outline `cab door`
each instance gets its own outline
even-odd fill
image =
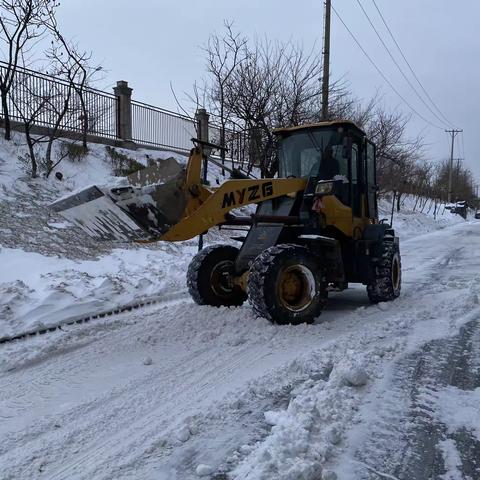
[[[365,188],[367,200],[367,218],[374,219],[378,218],[377,203],[377,193],[376,162],[376,148],[374,144],[367,139],[365,149]]]
[[[350,178],[351,194],[351,202],[352,212],[354,217],[360,218],[362,214],[361,199],[362,178],[360,166],[361,165],[360,161],[361,143],[353,143],[352,147],[351,156]]]

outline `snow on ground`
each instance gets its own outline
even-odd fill
[[[404,286],[402,297],[393,303],[370,306],[361,286],[332,296],[326,310],[313,326],[277,326],[254,317],[249,307],[212,309],[195,305],[187,298],[80,326],[72,326],[42,337],[3,346],[0,367],[1,438],[0,455],[4,478],[73,479],[189,479],[202,478],[312,480],[378,478],[355,472],[366,460],[355,452],[377,435],[376,412],[382,413],[383,430],[400,418],[409,401],[402,403],[397,393],[393,405],[387,400],[397,361],[433,339],[451,337],[464,325],[480,314],[480,281],[474,274],[480,266],[480,223],[464,223],[403,242]],[[455,457],[450,449],[448,469],[454,472]],[[466,407],[472,406],[473,397],[463,396]],[[368,462],[367,473],[380,469]],[[441,443],[444,453],[449,444]]]
[[[442,480],[464,480],[460,469],[462,464],[462,461],[454,441],[450,439],[440,441],[440,447],[444,461],[446,473],[442,476]]]
[[[434,397],[432,400],[436,405],[436,411],[440,420],[446,424],[450,432],[454,432],[463,429],[467,429],[473,433],[480,442],[480,387],[474,390],[468,391],[451,386],[448,386],[435,393]]]
[[[0,200],[16,199],[16,193],[23,193],[31,194],[34,187],[39,185],[51,195],[56,195],[50,199],[55,199],[63,194],[94,184],[107,184],[116,182],[112,167],[114,162],[103,144],[89,144],[87,155],[78,160],[71,160],[67,157],[56,167],[48,179],[42,177],[44,171],[40,170],[41,178],[33,179],[29,178],[30,165],[26,158],[28,150],[21,133],[13,132],[11,143],[0,138]],[[185,163],[187,159],[185,155],[172,152],[165,152],[140,149],[134,151],[119,148],[115,148],[116,152],[147,166],[149,159],[159,159],[172,157],[181,163]],[[42,155],[46,147],[43,143],[39,146],[38,159],[41,165]],[[54,150],[59,152],[62,139],[54,143]],[[63,174],[63,181],[57,180],[54,175],[57,171]]]
[[[73,189],[93,183],[114,181],[103,147],[93,147],[79,174],[78,165],[64,164],[65,181],[20,178],[11,163],[17,147],[0,144],[0,180],[3,184],[0,223],[0,263],[7,266],[0,271],[2,332],[10,334],[27,327],[54,322],[65,315],[75,315],[143,296],[165,295],[163,303],[81,325],[67,326],[50,334],[0,346],[0,479],[125,479],[186,480],[199,478],[247,480],[322,480],[376,478],[429,478],[416,475],[392,476],[408,449],[402,432],[410,428],[415,439],[417,422],[408,413],[425,407],[438,412],[438,422],[449,421],[432,447],[443,461],[436,478],[463,479],[465,458],[460,437],[452,436],[465,427],[468,419],[477,426],[478,385],[466,394],[461,384],[420,390],[419,404],[413,403],[408,374],[426,362],[422,351],[433,342],[449,342],[480,315],[480,222],[467,222],[447,211],[413,212],[413,199],[407,197],[401,213],[394,216],[394,225],[402,238],[403,294],[396,302],[371,306],[361,285],[340,294],[332,294],[326,309],[314,325],[276,326],[254,316],[249,306],[228,309],[197,306],[183,294],[186,265],[195,251],[195,242],[138,247],[127,245],[97,245],[47,210],[46,203]],[[390,209],[387,201],[381,202],[383,217]],[[456,365],[447,355],[443,362]],[[439,352],[449,350],[440,343]],[[139,162],[145,154],[137,151]]]
[[[480,267],[480,224],[473,222],[456,225],[403,243],[404,285],[402,298],[388,309],[389,320],[393,314],[404,325],[406,337],[399,337],[402,347],[396,349],[395,356],[378,370],[378,379],[367,394],[357,415],[357,422],[351,426],[345,439],[345,447],[334,463],[339,479],[356,480],[375,478],[418,479],[428,478],[469,479],[479,478],[480,472],[475,464],[480,443],[473,438],[463,439],[460,476],[456,475],[453,467],[458,453],[450,448],[467,418],[471,421],[469,428],[475,430],[480,425],[478,415],[472,415],[472,402],[475,397],[475,385],[480,386],[478,375],[480,311],[479,297],[480,281],[478,274]],[[457,421],[452,418],[452,408],[456,411]],[[408,303],[405,309],[400,309],[402,302]],[[473,387],[473,392],[463,391]]]
[[[196,251],[194,247],[180,249],[174,245],[166,245],[157,250],[145,249],[115,249],[110,253],[95,260],[72,260],[55,257],[50,257],[17,249],[4,248],[0,250],[0,263],[2,267],[0,293],[2,299],[0,331],[0,337],[7,336],[56,324],[66,319],[83,318],[92,314],[117,308],[134,301],[155,296],[171,297],[174,292],[178,296],[185,295],[184,264],[177,259],[181,254],[193,256]]]

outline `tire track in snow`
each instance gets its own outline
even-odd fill
[[[264,351],[263,345],[259,346],[257,354],[252,356],[251,344],[240,353],[235,351],[229,359],[224,359],[223,368],[213,367],[210,371],[204,370],[202,376],[205,380],[198,387],[198,378],[190,382],[182,380],[183,388],[181,392],[175,391],[159,400],[160,406],[146,411],[143,415],[136,412],[138,419],[129,424],[127,428],[122,428],[112,433],[91,445],[79,456],[68,465],[48,474],[47,478],[53,480],[59,478],[73,478],[80,470],[83,477],[92,478],[101,467],[110,459],[117,459],[122,458],[121,451],[130,450],[132,445],[143,445],[144,441],[153,435],[176,415],[184,414],[192,407],[199,403],[216,388],[224,383],[226,377],[234,371],[241,365],[254,364],[269,354]],[[188,392],[189,399],[179,404],[178,399],[184,392]],[[191,361],[198,365],[197,358]],[[89,469],[93,464],[94,470]]]
[[[473,371],[477,373],[474,382],[480,386],[480,373],[472,365],[480,363],[480,342],[469,340],[480,335],[479,308],[473,308],[470,303],[472,296],[461,292],[474,285],[476,279],[468,277],[468,272],[480,267],[478,255],[473,255],[475,242],[467,247],[465,234],[458,240],[465,245],[456,246],[449,252],[437,258],[434,265],[430,265],[428,282],[423,283],[422,295],[428,294],[433,298],[438,297],[439,301],[429,313],[430,322],[450,316],[452,323],[466,323],[452,339],[447,332],[443,338],[427,342],[407,354],[401,354],[389,367],[384,384],[375,391],[375,398],[371,398],[372,406],[366,406],[364,423],[351,432],[350,439],[352,445],[362,445],[349,455],[342,455],[341,461],[351,463],[344,478],[359,480],[371,480],[384,477],[405,480],[415,480],[436,479],[445,473],[444,459],[439,444],[447,437],[446,428],[435,415],[435,394],[443,385],[454,384],[454,379],[463,375],[471,380]],[[462,456],[464,463],[464,474],[473,472],[476,455],[471,452]],[[480,450],[470,438],[463,450]],[[473,345],[471,354],[466,356],[467,345]],[[408,296],[413,298],[419,292],[411,290]],[[471,478],[476,478],[478,469]]]
[[[174,361],[168,364],[159,372],[165,385],[164,392],[155,392],[153,375],[126,384],[120,392],[108,392],[108,396],[95,399],[89,407],[91,411],[86,411],[83,407],[69,416],[58,415],[58,424],[65,424],[72,418],[79,417],[74,426],[76,439],[73,445],[62,445],[60,430],[57,441],[51,441],[52,446],[50,456],[63,456],[62,449],[66,451],[65,459],[78,457],[76,464],[67,467],[66,473],[61,470],[58,474],[59,478],[69,478],[84,469],[79,466],[84,462],[90,465],[92,457],[98,459],[97,467],[101,467],[110,455],[108,451],[129,449],[127,445],[147,443],[149,434],[154,430],[153,435],[166,423],[171,423],[171,418],[187,409],[188,405],[195,405],[223,385],[228,383],[234,371],[248,369],[261,362],[271,353],[270,349],[265,349],[264,339],[260,337],[256,341],[230,348],[228,354],[213,362],[209,344],[193,345],[193,351],[188,351],[182,356],[175,355]],[[91,371],[88,358],[96,358],[104,352],[96,352],[98,345],[94,344],[68,357],[63,371],[56,371],[59,362],[46,363],[33,368],[34,377],[55,379],[57,384],[63,384],[69,377],[69,366],[78,363],[78,372]],[[34,436],[30,431],[16,437],[16,443],[23,445],[15,451],[10,451],[8,464],[18,454],[21,459],[26,448],[36,449],[28,443],[40,442],[43,434],[51,434],[45,422]],[[86,453],[81,449],[78,455],[71,452],[81,444],[89,446]],[[100,436],[96,423],[106,425]],[[123,416],[122,423],[114,420],[120,411]],[[172,321],[175,316],[174,310],[164,322]],[[143,392],[140,396],[132,398],[132,391]],[[125,331],[117,334],[129,336],[133,332]],[[28,375],[32,374],[31,368],[25,378],[25,385],[28,385]],[[127,330],[137,331],[142,326],[138,325]],[[36,387],[33,383],[30,390],[32,397]],[[52,390],[56,389],[47,383],[44,388]],[[92,444],[92,430],[97,435]],[[183,310],[191,309],[190,305],[184,305]],[[56,478],[49,473],[45,478]]]

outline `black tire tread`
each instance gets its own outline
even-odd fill
[[[385,241],[383,244],[383,248],[382,257],[374,268],[375,276],[372,282],[367,285],[367,292],[369,299],[372,303],[377,303],[391,301],[398,297],[400,293],[401,283],[397,294],[394,290],[391,275],[391,267],[393,258],[395,254],[398,254],[400,274],[401,276],[401,257],[395,243],[391,241]]]
[[[304,250],[306,255],[312,255],[308,248],[294,244],[280,244],[269,248],[263,251],[253,262],[250,268],[250,272],[248,280],[248,289],[249,301],[256,315],[265,318],[273,323],[282,323],[274,319],[266,303],[264,294],[265,290],[265,279],[269,267],[277,256],[286,252]],[[322,309],[326,302],[327,295],[325,290],[322,296],[323,301],[318,304],[318,314],[307,320],[302,320],[302,323],[312,323],[316,317],[320,314]]]
[[[230,245],[217,244],[208,246],[203,249],[195,255],[188,267],[187,274],[187,286],[192,299],[199,305],[208,305],[212,304],[206,300],[199,290],[201,269],[205,261],[212,255],[219,250],[229,251],[233,258],[238,254],[239,250],[235,247]],[[224,306],[239,306],[243,304],[246,299],[246,294],[244,295],[239,295],[237,299]]]

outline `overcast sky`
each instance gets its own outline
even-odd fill
[[[171,81],[178,94],[191,90],[192,84],[204,76],[204,59],[201,49],[212,32],[221,31],[224,19],[235,21],[236,29],[250,36],[264,35],[271,39],[291,40],[310,48],[315,44],[321,51],[323,0],[239,0],[185,0],[179,1],[153,0],[70,0],[62,3],[59,17],[65,36],[73,38],[85,49],[91,50],[96,58],[108,71],[104,84],[110,88],[118,79],[127,80],[133,88],[135,99],[173,110],[178,110],[169,86]],[[477,156],[478,116],[480,109],[479,79],[480,25],[480,2],[476,0],[449,1],[445,0],[376,0],[399,43],[418,76],[445,116],[457,127],[464,129],[465,162],[475,173],[480,183],[480,162]],[[371,98],[380,88],[388,108],[409,111],[408,107],[396,96],[363,55],[334,14],[332,24],[332,78],[346,77],[355,95],[365,99]],[[410,104],[432,123],[439,123],[421,102],[402,77],[379,42],[356,0],[333,0],[334,6],[380,68]],[[433,160],[449,157],[448,137],[443,130],[430,126],[422,119],[414,118],[409,126],[411,135],[422,133],[428,143],[427,152]],[[389,40],[371,0],[361,1],[386,40]],[[463,156],[461,136],[454,157]]]

